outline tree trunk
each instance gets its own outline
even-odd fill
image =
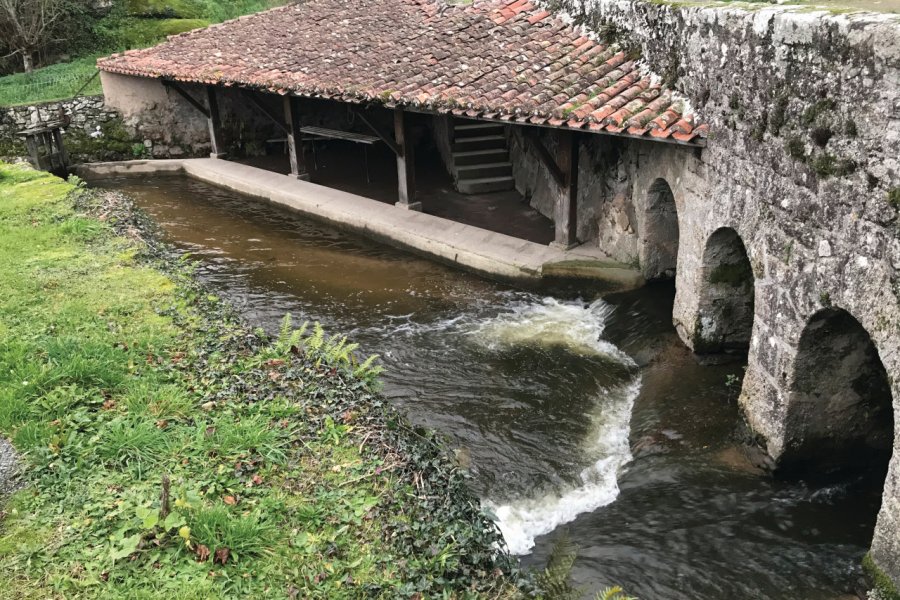
[[[25,73],[31,73],[33,70],[33,59],[32,55],[30,51],[23,51],[22,54],[24,66]]]

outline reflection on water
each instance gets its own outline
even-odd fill
[[[860,480],[822,489],[774,481],[751,470],[730,440],[738,415],[733,391],[724,386],[728,374],[740,374],[740,366],[698,366],[671,329],[672,286],[656,286],[599,300],[543,291],[514,290],[335,231],[258,202],[182,178],[143,180],[106,180],[103,185],[128,191],[160,223],[172,241],[200,260],[199,275],[235,304],[250,322],[275,330],[286,311],[299,320],[316,320],[384,357],[386,395],[408,412],[411,419],[446,433],[471,473],[472,488],[496,515],[510,545],[528,564],[543,565],[557,533],[565,529],[580,549],[573,577],[589,591],[615,583],[644,599],[838,598],[856,585],[859,561],[870,540],[879,494]]]

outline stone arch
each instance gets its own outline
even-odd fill
[[[670,186],[664,178],[656,178],[648,188],[640,242],[639,257],[642,273],[647,280],[670,279],[674,277],[676,271],[679,239],[679,228],[675,198]]]
[[[729,227],[723,227],[714,231],[707,241],[702,255],[701,280],[698,314],[692,349],[698,354],[715,353],[727,353],[744,354],[749,347],[754,315],[754,276],[745,245],[737,232]]]
[[[887,373],[871,337],[857,319],[844,309],[828,308],[814,313],[801,333],[788,392],[788,403],[785,425],[788,433],[780,463],[782,471],[826,476],[833,473],[852,469],[870,471],[874,468],[885,475],[892,455],[894,440],[894,421],[892,391]]]

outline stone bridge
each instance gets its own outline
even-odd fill
[[[603,172],[605,200],[593,209],[601,243],[620,258],[637,257],[648,279],[675,273],[676,293],[673,321],[684,343],[700,354],[747,350],[749,357],[739,401],[746,419],[779,471],[826,472],[836,468],[880,464],[888,470],[871,553],[876,564],[900,584],[900,31],[900,18],[888,16],[795,12],[774,6],[755,10],[674,7],[647,3],[565,0],[556,4],[593,28],[624,31],[641,46],[642,54],[691,99],[712,128],[707,148],[698,152],[642,142],[624,144],[607,162]],[[602,154],[599,144],[588,156]]]

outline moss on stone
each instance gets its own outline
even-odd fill
[[[811,159],[810,165],[819,178],[825,178],[835,176],[839,177],[848,175],[854,172],[857,168],[857,164],[851,159],[838,158],[826,152],[824,152]]]
[[[844,133],[849,137],[857,137],[858,133],[858,129],[855,120],[849,118],[844,125]]]
[[[788,155],[797,160],[805,160],[806,156],[805,144],[799,138],[793,137],[786,142],[785,147]]]
[[[75,162],[94,160],[117,160],[135,158],[135,150],[138,144],[142,147],[141,154],[143,154],[143,144],[128,132],[120,118],[114,118],[100,125],[100,136],[93,137],[80,128],[75,127],[69,128],[64,139],[67,151]]]
[[[733,287],[739,287],[743,285],[748,281],[752,279],[752,271],[748,262],[744,261],[727,264],[721,264],[714,268],[709,277],[709,282],[713,284],[724,284]]]
[[[781,95],[776,100],[771,114],[769,118],[769,128],[773,135],[779,135],[781,129],[784,125],[786,121],[786,115],[788,104],[788,99],[786,95]]]
[[[19,138],[0,138],[0,157],[18,157],[25,156],[27,152],[24,142]]]
[[[887,199],[889,204],[896,210],[900,211],[900,186],[890,189],[887,193]]]
[[[871,556],[871,553],[867,553],[863,558],[862,563],[862,567],[870,586],[878,592],[883,600],[900,600],[900,592],[897,587],[886,573],[879,568]]]
[[[836,105],[835,101],[832,99],[823,99],[807,107],[802,116],[802,121],[804,125],[809,126],[813,125],[823,114],[834,109]]]

